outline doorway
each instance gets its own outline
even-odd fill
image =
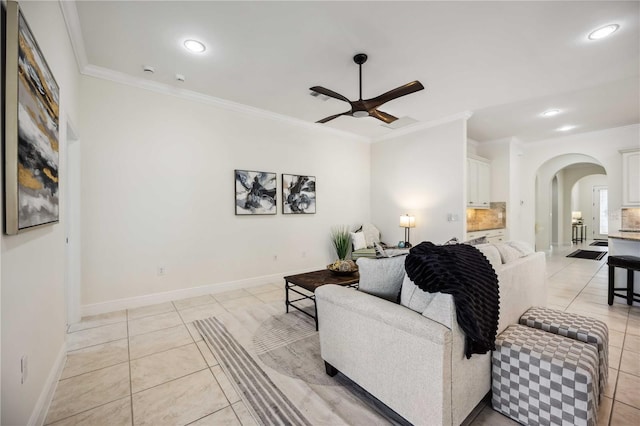
[[[599,185],[593,187],[593,209],[592,213],[593,223],[593,239],[608,239],[608,187]]]
[[[606,171],[595,158],[582,154],[563,154],[548,160],[539,167],[536,174],[535,231],[536,250],[549,250],[552,246],[572,245],[572,226],[576,222],[585,226],[585,236],[589,240],[594,238],[595,225],[592,219],[593,199],[593,189],[595,185],[608,186]],[[578,221],[574,220],[573,215],[582,219]],[[606,223],[608,219],[604,219],[600,222]],[[607,206],[606,199],[602,205]]]

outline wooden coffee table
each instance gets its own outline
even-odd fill
[[[316,330],[318,330],[317,308],[315,298],[315,290],[319,287],[326,284],[334,284],[344,286],[357,288],[359,280],[359,273],[356,272],[350,275],[338,275],[326,269],[322,270],[294,275],[284,277],[286,298],[285,303],[287,314],[290,306],[315,319],[316,326]],[[314,313],[312,314],[293,304],[303,300],[313,300],[314,304]],[[290,291],[302,296],[297,299],[291,300],[289,296]],[[305,293],[298,290],[305,289]]]

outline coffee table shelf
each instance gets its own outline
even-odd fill
[[[359,276],[358,271],[350,275],[338,275],[326,269],[294,275],[284,277],[285,283],[285,302],[286,312],[289,313],[289,306],[311,317],[315,320],[316,330],[318,330],[317,308],[315,298],[315,290],[322,285],[331,284],[357,288],[359,281]],[[294,304],[304,300],[313,300],[314,304],[314,309],[313,314]],[[291,300],[290,297],[290,291],[302,297]]]

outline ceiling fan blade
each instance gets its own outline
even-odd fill
[[[370,116],[371,116],[385,122],[387,124],[392,122],[398,119],[398,118],[382,111],[380,111],[376,109],[373,109],[369,111]]]
[[[424,89],[424,86],[417,80],[391,90],[383,94],[371,99],[364,101],[368,108],[375,108],[389,101]]]
[[[320,86],[314,86],[309,89],[313,91],[330,97],[350,103],[352,102],[344,96],[333,91]]]
[[[326,117],[322,119],[317,121],[316,123],[325,123],[338,117],[345,115],[349,115],[351,112],[352,111],[348,111],[342,113]]]

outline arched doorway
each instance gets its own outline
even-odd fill
[[[595,158],[582,154],[563,154],[547,161],[538,168],[536,175],[536,197],[535,238],[537,250],[548,250],[555,244],[562,245],[571,243],[572,212],[581,212],[583,218],[588,217],[586,238],[593,239],[594,233],[593,209],[586,207],[594,202],[591,195],[587,199],[586,192],[588,187],[593,193],[593,182],[597,182],[597,186],[606,187],[606,170]],[[604,180],[597,178],[585,179],[589,176],[604,176]]]

